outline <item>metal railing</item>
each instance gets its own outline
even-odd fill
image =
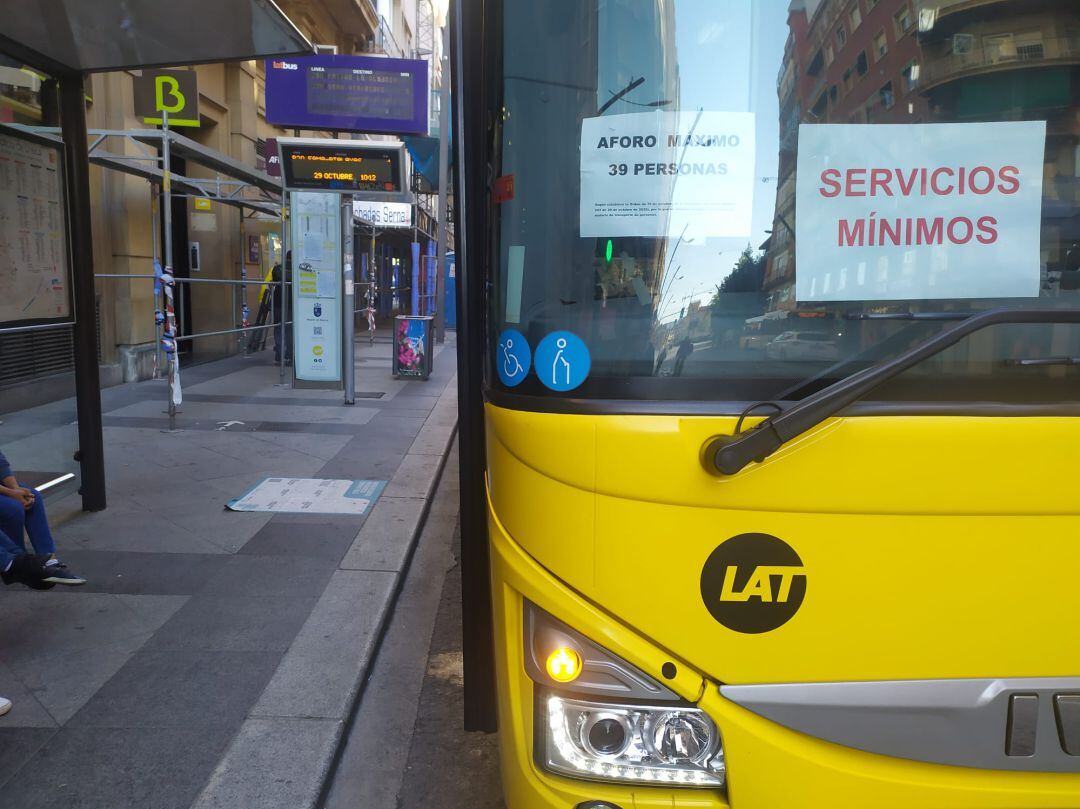
[[[1001,35],[992,34],[972,35],[960,34],[939,44],[934,49],[924,48],[925,63],[922,67],[919,82],[921,87],[938,83],[968,72],[995,69],[1009,69],[1065,62],[1080,61],[1080,37],[1045,37],[1035,41],[1025,39],[1005,38]]]
[[[398,43],[389,24],[384,17],[380,16],[377,28],[374,33],[374,40],[376,48],[389,56],[397,58],[404,58],[404,52]]]

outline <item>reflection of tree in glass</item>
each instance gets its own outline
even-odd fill
[[[727,294],[753,292],[758,292],[762,290],[766,265],[766,257],[764,252],[755,253],[749,244],[741,254],[732,272],[717,287],[717,291],[711,302],[711,306],[718,306],[722,295]]]

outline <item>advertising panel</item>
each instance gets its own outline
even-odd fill
[[[802,125],[800,131],[797,183],[796,298],[800,302],[1015,298],[1039,296],[1045,122],[1005,123],[889,125]]]
[[[62,157],[58,146],[27,138],[6,135],[0,135],[0,329],[41,324],[73,322],[72,291],[68,254],[68,240],[63,196]]]
[[[746,238],[750,236],[755,168],[755,121],[753,113],[729,112],[670,112],[666,111],[604,116],[586,119],[582,122],[580,182],[580,231],[582,237],[729,237]]]
[[[291,192],[294,281],[294,366],[297,380],[318,382],[336,382],[341,380],[341,284],[340,199],[337,195],[315,192]]]
[[[351,131],[392,134],[428,134],[428,66],[426,60],[320,54],[295,58],[268,60],[266,64],[266,115],[268,122],[282,126],[302,129]]]

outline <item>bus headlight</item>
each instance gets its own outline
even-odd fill
[[[634,705],[572,699],[544,691],[541,695],[544,749],[540,752],[542,766],[553,772],[583,779],[691,787],[723,787],[725,778],[724,758],[719,732],[712,720],[700,710],[688,707]]]

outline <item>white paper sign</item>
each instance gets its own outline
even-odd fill
[[[731,237],[746,238],[750,235],[755,171],[755,121],[753,113],[692,111],[672,112],[652,111],[586,119],[582,122],[580,184],[580,236],[585,237]]]
[[[1038,297],[1040,280],[1040,244],[1045,122],[893,125],[804,125],[800,127],[796,203],[796,298],[799,302]]]

